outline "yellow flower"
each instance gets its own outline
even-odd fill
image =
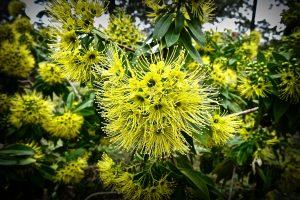
[[[222,39],[223,36],[221,32],[213,32],[211,36],[212,41],[216,43],[219,43],[223,41],[223,37]]]
[[[256,119],[255,120],[256,115],[254,113],[250,113],[250,114],[245,115],[244,124],[243,126],[248,129],[253,129],[255,125]]]
[[[258,82],[253,81],[249,79],[243,77],[241,78],[240,79],[238,89],[242,96],[243,96],[248,99],[253,99],[257,97],[266,97],[267,95],[270,91],[271,84],[270,83],[263,80],[259,80]]]
[[[54,0],[49,3],[47,8],[52,17],[59,23],[58,26],[65,30],[78,30],[86,33],[91,32],[94,27],[94,23],[95,17],[99,17],[105,12],[106,8],[104,8],[102,1],[98,0],[89,0],[91,1],[83,0],[74,1],[72,0]]]
[[[201,57],[202,59],[203,64],[207,65],[210,64],[210,57],[206,55],[205,55]]]
[[[153,21],[157,19],[157,17],[159,17],[162,12],[164,12],[165,9],[169,7],[165,4],[164,5],[164,1],[160,0],[145,0],[145,5],[151,9],[152,9],[152,12],[150,12],[146,15],[150,18],[153,18]]]
[[[10,99],[7,95],[8,94],[0,94],[0,109],[1,113],[8,110],[9,109]]]
[[[226,69],[224,73],[225,74],[225,78],[224,82],[226,86],[227,85],[229,87],[234,88],[236,86],[237,82],[237,75],[235,71],[231,69]]]
[[[115,164],[113,160],[105,153],[102,156],[102,158],[99,162],[98,160],[97,167],[99,172],[99,176],[103,183],[104,187],[108,187],[110,185],[114,183],[115,179],[115,173],[113,167]]]
[[[18,94],[13,98],[11,99],[11,103],[10,110],[11,112],[9,121],[16,127],[20,127],[24,124],[40,124],[47,123],[50,121],[52,114],[53,106],[51,102],[45,100],[38,94],[34,92],[32,93],[27,93],[22,95],[22,96]]]
[[[52,136],[59,137],[67,139],[71,139],[77,137],[84,121],[83,117],[80,115],[69,112],[67,112],[62,115],[53,117],[50,121],[44,124],[43,126],[47,132],[48,131]]]
[[[280,77],[281,83],[279,84],[280,98],[282,98],[284,100],[288,100],[292,102],[293,103],[298,103],[300,98],[300,76],[296,73],[290,68],[286,68],[288,69],[282,69],[280,72]]]
[[[199,133],[199,129],[206,124],[209,111],[214,110],[213,100],[209,97],[214,93],[202,83],[204,77],[200,70],[191,71],[191,72],[184,71],[184,51],[177,57],[172,56],[168,59],[163,59],[161,55],[153,56],[149,59],[143,56],[138,58],[134,66],[126,66],[122,62],[121,66],[124,70],[128,70],[131,73],[125,73],[122,78],[117,74],[113,74],[105,79],[98,93],[98,102],[104,110],[101,114],[107,119],[106,131],[119,146],[127,150],[136,149],[148,154],[154,158],[158,158],[169,155],[175,152],[185,153],[189,150],[187,144],[181,132],[182,130],[191,136]]]
[[[169,199],[173,191],[172,187],[173,183],[167,180],[167,175],[163,175],[160,177],[153,177],[154,173],[149,176],[151,172],[149,172],[146,170],[142,172],[144,174],[138,179],[134,178],[136,172],[131,172],[125,171],[126,167],[125,168],[120,165],[116,165],[114,161],[105,153],[104,153],[101,160],[97,164],[98,169],[100,178],[103,183],[105,187],[111,186],[113,190],[114,190],[123,195],[124,199],[129,199],[140,200],[145,199],[149,200],[160,199]],[[145,177],[150,177],[151,180],[145,181]],[[128,167],[134,170],[133,165]]]
[[[25,17],[19,17],[15,19],[12,25],[13,29],[17,32],[20,33],[24,33],[32,31],[33,27],[30,21],[31,20]]]
[[[74,161],[68,162],[65,166],[58,170],[56,175],[54,180],[62,182],[66,184],[75,184],[80,182],[84,177],[84,171],[88,166],[87,159],[88,161],[88,156],[87,155],[80,157]]]
[[[19,14],[23,14],[25,10],[25,5],[26,7],[25,3],[18,0],[12,0],[8,5],[8,10],[9,14],[15,17],[19,15]]]
[[[34,38],[32,36],[29,32],[27,32],[20,34],[21,33],[16,33],[16,36],[20,45],[25,45],[29,48],[35,44]]]
[[[54,43],[52,46],[56,47],[63,51],[66,50],[72,50],[78,48],[80,41],[75,31],[75,30],[66,31],[62,29],[54,28],[52,29],[50,29],[50,35],[51,35],[58,40],[57,41],[53,41]]]
[[[170,197],[173,192],[172,188],[172,183],[166,180],[166,176],[161,178],[158,180],[153,181],[153,183],[146,186],[142,186],[140,182],[135,180],[133,180],[133,174],[127,172],[123,172],[115,181],[115,185],[114,189],[118,192],[122,193],[125,199],[144,200],[156,200],[169,199]]]
[[[216,7],[215,6],[212,0],[205,0],[207,1],[201,0],[191,0],[190,5],[191,11],[194,16],[199,18],[202,24],[206,23],[212,20],[213,16],[214,16],[213,12],[214,12]]]
[[[268,147],[267,147],[263,148],[264,149],[259,148],[254,152],[253,157],[253,163],[257,162],[261,167],[262,161],[263,160],[267,162],[272,162],[275,158],[275,156],[273,152],[272,148]]]
[[[215,60],[214,64],[211,66],[213,66],[211,74],[211,77],[214,82],[215,83],[220,86],[225,87],[231,88],[235,88],[235,87],[237,83],[237,76],[235,71],[229,68],[225,70],[223,68],[225,64],[226,67],[227,59],[223,60],[221,56],[220,58]]]
[[[55,61],[61,65],[63,73],[64,73],[67,78],[73,81],[86,82],[90,80],[93,76],[93,69],[94,67],[99,65],[102,60],[104,60],[104,59],[103,55],[99,52],[90,47],[90,49],[76,49],[73,51],[69,50],[63,51],[59,51],[55,52],[52,56]]]
[[[242,56],[242,58],[246,59],[250,59],[250,60],[256,57],[258,50],[258,44],[251,42],[244,42],[237,50],[237,54]]]
[[[31,54],[31,53],[27,48],[25,45],[19,45],[15,43],[3,42],[0,48],[0,71],[1,71],[9,75],[20,77],[24,78],[28,76],[30,72],[34,67],[35,62],[34,58]]]
[[[241,75],[239,83],[238,89],[242,96],[247,97],[245,98],[252,99],[258,97],[266,97],[268,92],[269,94],[271,89],[272,85],[269,80],[269,70],[266,64],[263,62],[251,61],[253,62],[248,63],[245,69],[244,74]]]
[[[62,71],[60,67],[59,67],[53,63],[45,62],[40,62],[39,65],[38,72],[41,77],[43,81],[51,85],[59,84],[64,82],[65,78]]]
[[[10,24],[6,23],[2,24],[0,24],[0,46],[3,41],[7,41],[11,43],[15,42],[16,37],[14,32]]]
[[[125,74],[125,68],[123,67],[123,63],[126,59],[125,53],[124,52],[118,52],[118,51],[116,47],[111,47],[108,49],[108,53],[105,65],[109,68],[107,69],[101,69],[103,68],[97,69],[99,68],[96,69],[98,74],[102,74],[100,75],[104,78],[108,78],[110,79],[112,83],[116,84],[117,83],[124,78]]]
[[[235,133],[238,131],[242,123],[237,116],[232,114],[230,115],[223,115],[221,116],[217,114],[216,114],[210,117],[210,125],[212,132],[212,137],[213,143],[215,143],[217,145],[221,145],[226,143],[233,135]]]
[[[144,36],[132,20],[131,16],[124,13],[126,12],[122,11],[115,16],[111,16],[110,19],[108,26],[105,32],[110,39],[114,42],[123,45],[130,47],[135,47],[139,41],[140,42],[143,38]]]
[[[190,62],[187,66],[188,69],[192,71],[195,70],[201,66],[198,65],[200,64],[194,61],[192,62]]]
[[[251,31],[250,34],[249,39],[250,37],[250,42],[254,43],[258,45],[259,45],[261,38],[261,33],[259,31],[253,30],[255,31]]]
[[[33,149],[34,153],[33,158],[36,160],[42,160],[44,157],[44,155],[42,151],[40,145],[39,147],[35,141],[33,141],[29,142],[23,144]]]

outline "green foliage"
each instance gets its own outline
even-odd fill
[[[0,132],[0,179],[1,194],[14,198],[84,199],[91,195],[113,195],[127,199],[264,199],[276,196],[288,199],[285,195],[289,194],[292,199],[299,194],[300,164],[299,152],[300,88],[299,29],[273,43],[260,44],[260,32],[252,31],[249,35],[232,32],[203,32],[202,25],[211,15],[211,2],[187,0],[171,1],[145,1],[151,12],[148,17],[153,23],[153,30],[147,33],[148,37],[141,43],[125,45],[108,34],[103,27],[93,27],[83,19],[93,20],[105,11],[107,6],[99,1],[58,1],[49,11],[56,22],[57,27],[29,29],[24,33],[18,33],[12,28],[17,16],[2,20],[0,27],[1,36],[0,49],[4,52],[8,46],[21,47],[36,60],[33,69],[25,76],[16,76],[0,64]],[[181,98],[180,91],[191,89],[185,80],[195,75],[197,82],[192,86],[214,97],[203,109],[206,114],[201,127],[189,110],[184,110],[187,114],[181,118],[171,115],[178,124],[172,124],[172,129],[186,125],[184,129],[163,132],[170,143],[165,140],[154,140],[162,131],[166,117],[161,113],[156,117],[162,120],[157,123],[154,119],[148,127],[154,127],[157,134],[151,137],[145,133],[152,131],[145,125],[143,142],[162,142],[159,146],[162,155],[155,158],[148,154],[146,147],[154,151],[148,143],[134,146],[124,150],[119,148],[130,144],[116,139],[121,133],[115,133],[114,137],[108,137],[108,124],[115,122],[113,130],[134,130],[140,120],[141,115],[147,104],[151,108],[154,100],[140,91],[151,93],[155,84],[175,84],[166,88],[159,88],[161,97],[173,93],[172,99]],[[56,64],[65,76],[58,83],[52,84],[41,75],[40,63]],[[125,106],[130,98],[132,115],[124,116],[123,108],[110,107],[116,116],[107,117],[109,111],[103,105],[115,105],[103,98],[113,90],[123,95],[109,97]],[[24,96],[38,93],[36,102],[47,104],[50,113],[42,114],[46,109],[34,110],[34,101],[27,102]],[[174,111],[183,101],[197,109],[197,105],[190,96],[171,106]],[[282,20],[290,25],[297,17],[285,11]],[[24,15],[22,3],[14,1],[20,8],[14,12],[11,4],[9,12],[13,15]],[[142,77],[156,69],[155,75],[142,87]],[[173,141],[182,142],[187,151],[174,151]],[[141,95],[132,97],[128,88],[140,84],[138,91]],[[68,43],[62,43],[70,27],[75,28]],[[18,113],[18,127],[14,122],[13,113]],[[54,67],[45,73],[52,79]],[[143,107],[134,107],[136,98]],[[28,120],[40,115],[44,117],[35,121]],[[171,134],[175,132],[180,134],[176,141]],[[116,26],[126,33],[119,21]],[[15,64],[14,60],[0,57],[6,61]],[[162,108],[155,104],[153,113]],[[170,92],[176,83],[177,91]],[[163,155],[167,146],[169,155]],[[220,117],[225,122],[221,122],[215,116]],[[140,135],[128,139],[136,140]],[[165,57],[159,61],[153,58]],[[18,55],[19,48],[13,50]],[[164,73],[169,76],[160,77]],[[168,107],[164,112],[170,112]]]

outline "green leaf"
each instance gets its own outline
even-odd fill
[[[75,96],[74,92],[70,92],[67,98],[67,102],[66,102],[68,110],[69,109],[71,109],[73,102],[75,98]]]
[[[15,156],[30,156],[34,154],[34,150],[31,148],[25,145],[19,144],[14,144],[16,145],[12,145],[0,150],[0,155],[2,154],[6,155]]]
[[[76,159],[81,156],[82,156],[85,151],[85,149],[81,148],[76,149],[75,151],[71,151],[68,155],[67,153],[67,161],[71,161]]]
[[[19,160],[17,164],[18,165],[28,165],[36,162],[36,160],[32,158],[28,158],[20,160]]]
[[[36,162],[36,160],[32,158],[27,158],[19,160],[20,159],[13,158],[11,159],[0,159],[0,165],[8,165],[6,166],[13,165],[28,165]]]
[[[78,113],[83,116],[85,117],[88,116],[95,115],[95,112],[93,108],[88,108],[81,110],[76,113]]]
[[[229,110],[233,111],[234,112],[238,112],[242,110],[240,106],[235,102],[231,101],[233,102],[228,101],[231,102],[227,105]]]
[[[231,58],[228,62],[229,65],[233,65],[238,62],[237,61],[237,60],[233,58]]]
[[[207,186],[210,192],[211,192],[219,196],[220,198],[221,196],[223,200],[224,199],[224,195],[216,188],[213,180],[209,177],[204,174],[199,172],[198,175],[199,173],[199,175],[205,183]]]
[[[289,104],[284,102],[279,101],[281,100],[276,99],[273,106],[273,113],[275,122],[278,122],[280,119],[288,109],[289,108]]]
[[[195,154],[196,154],[195,146],[194,145],[193,138],[191,136],[184,132],[182,132],[182,134],[185,139],[189,145],[189,147],[192,153]]]
[[[198,20],[194,19],[191,21],[186,22],[188,23],[188,28],[189,32],[195,41],[202,46],[206,45],[205,44],[206,39],[204,33],[202,31],[200,23],[199,24]]]
[[[91,35],[88,35],[84,36],[84,37],[80,39],[81,43],[82,46],[86,48],[88,48],[88,47],[94,39],[94,37],[89,36]]]
[[[213,173],[217,175],[217,181],[219,181],[223,179],[226,181],[226,180],[230,180],[231,179],[233,170],[234,164],[231,160],[225,159],[227,160],[223,160],[223,161],[218,163],[215,168],[214,167]]]
[[[63,141],[60,139],[58,139],[58,141],[56,143],[55,149],[59,148],[63,146]]]
[[[205,183],[205,182],[199,174],[201,174],[201,173],[196,171],[191,168],[178,168],[181,173],[192,182],[195,187],[199,190],[197,190],[203,199],[207,199],[208,200],[210,199],[208,189],[206,184]]]
[[[266,58],[263,53],[259,51],[257,55],[257,60],[260,62],[266,62],[267,61]]]
[[[0,154],[6,154],[16,156],[29,156],[34,154],[34,151],[32,150],[28,151],[24,150],[0,150]]]
[[[276,61],[277,62],[283,62],[288,61],[286,57],[281,54],[274,52],[272,52],[272,54],[274,58]]]
[[[12,160],[0,159],[0,165],[13,165],[17,164],[17,160]]]
[[[240,96],[233,93],[229,93],[229,96],[235,99],[235,100],[239,100],[237,101],[243,104],[246,105],[247,105],[247,102],[242,99],[242,97],[240,97]]]
[[[159,19],[154,28],[153,34],[153,38],[160,39],[165,35],[169,28],[173,20],[173,14],[167,14],[165,15]]]
[[[174,26],[173,24],[166,34],[165,37],[167,47],[169,47],[176,43],[178,41],[180,34],[180,32],[178,32],[176,33],[173,28],[174,28]]]
[[[196,61],[200,63],[202,62],[201,58],[199,53],[194,46],[192,46],[190,35],[184,30],[185,31],[182,31],[179,39],[180,41],[184,46],[187,50],[190,56]]]
[[[77,107],[74,111],[74,112],[78,112],[84,109],[92,106],[93,102],[93,101],[94,100],[90,99],[88,100],[77,106]]]
[[[105,40],[109,39],[108,38],[104,33],[96,29],[94,29],[93,28],[92,33],[95,34],[101,38]]]
[[[176,33],[180,33],[182,29],[184,26],[184,17],[182,13],[180,12],[176,15],[175,24],[175,31]]]

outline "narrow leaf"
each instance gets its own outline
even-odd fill
[[[93,100],[90,99],[85,102],[79,105],[74,111],[74,112],[78,112],[84,109],[92,106]]]
[[[0,165],[13,165],[17,164],[17,161],[16,160],[12,160],[0,159]]]
[[[198,191],[204,199],[210,200],[209,195],[208,189],[204,181],[203,181],[201,176],[198,175],[200,174],[192,169],[183,168],[179,168],[180,172],[190,180],[197,189],[199,189]]]
[[[67,98],[67,102],[66,102],[68,110],[69,109],[70,109],[72,105],[75,98],[75,96],[74,92],[70,92]]]
[[[180,33],[182,29],[184,26],[184,17],[182,13],[180,12],[176,15],[175,24],[175,31],[176,33]]]
[[[93,28],[92,33],[95,34],[101,38],[105,40],[109,39],[108,38],[104,33],[96,29],[94,29]]]
[[[4,148],[0,150],[0,155],[2,154],[6,155],[19,156],[29,156],[34,154],[34,150],[31,148],[25,145],[19,144],[15,144]]]
[[[160,39],[165,35],[169,28],[173,20],[173,16],[172,14],[168,14],[164,16],[157,22],[157,23],[154,28],[153,34],[153,38]]]
[[[170,29],[168,31],[165,36],[165,40],[166,40],[167,47],[169,47],[176,43],[178,41],[180,34],[180,32],[176,33],[173,28],[174,28],[174,25],[172,25]]]
[[[198,21],[194,19],[191,21],[186,23],[188,23],[188,28],[189,32],[195,41],[199,44],[203,46],[205,45],[205,41],[206,41],[204,33],[203,33],[200,25]]]
[[[191,57],[196,61],[200,63],[202,62],[201,58],[199,53],[194,46],[192,46],[190,35],[184,30],[185,31],[182,31],[179,39],[180,41],[184,46],[188,52]]]
[[[19,160],[17,164],[18,165],[28,165],[36,162],[36,160],[32,158],[28,158],[20,160]]]
[[[266,58],[263,53],[259,51],[257,55],[257,61],[262,62],[266,62],[267,61]]]

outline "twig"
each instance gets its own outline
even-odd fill
[[[94,193],[85,198],[85,200],[88,200],[92,198],[93,197],[101,195],[113,195],[113,194],[117,195],[120,193],[112,192],[97,192],[95,193]]]
[[[241,115],[245,115],[256,111],[260,108],[259,107],[256,107],[249,109],[239,112],[231,114],[229,115],[234,115],[238,116]]]
[[[234,166],[232,174],[231,182],[230,187],[229,195],[228,200],[231,200],[233,187],[234,178],[236,169],[236,167]]]
[[[77,89],[72,82],[68,79],[67,80],[69,84],[72,88],[76,96],[78,97],[79,101],[83,100],[82,99],[81,96],[78,91]]]
[[[132,48],[125,45],[124,45],[117,43],[118,46],[125,49],[130,51],[135,52],[135,49]]]

